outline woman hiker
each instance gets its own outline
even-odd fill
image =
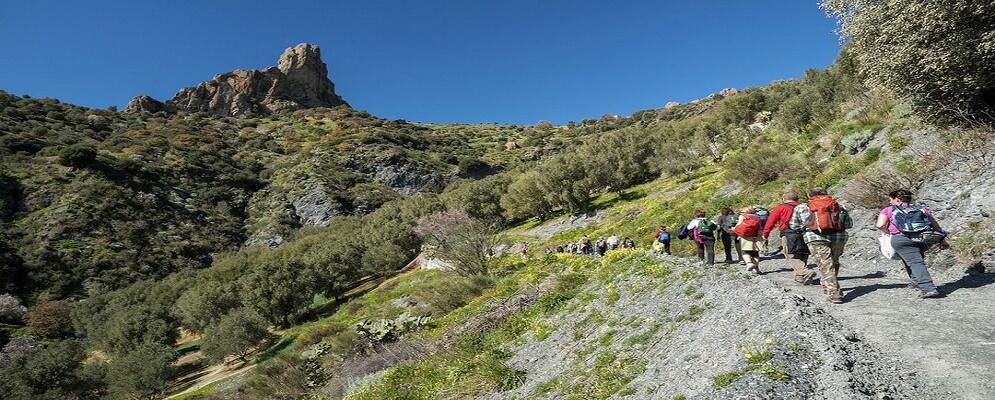
[[[890,204],[880,211],[876,225],[879,230],[891,235],[891,244],[897,254],[901,259],[908,275],[914,285],[921,291],[920,298],[938,298],[943,296],[937,289],[926,266],[924,256],[926,250],[934,244],[941,242],[946,235],[929,209],[912,203],[912,193],[904,189],[899,189],[890,193]]]

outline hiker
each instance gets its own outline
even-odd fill
[[[661,225],[655,233],[654,236],[653,246],[653,250],[660,254],[665,254],[670,255],[671,253],[670,249],[671,239],[671,235],[667,230],[667,226]]]
[[[619,247],[620,243],[619,239],[613,232],[612,234],[607,240],[607,244],[610,250],[615,250]]]
[[[574,254],[576,251],[576,244],[573,242],[568,242],[566,246],[566,252],[570,254]]]
[[[587,255],[592,255],[593,250],[591,241],[586,235],[581,238],[580,243],[580,247],[582,254]]]
[[[607,242],[603,237],[599,237],[597,241],[595,243],[595,251],[598,256],[603,256],[606,252],[608,247]]]
[[[794,210],[799,204],[799,196],[793,192],[786,192],[783,197],[783,201],[772,210],[763,228],[763,236],[766,240],[776,226],[780,232],[780,242],[785,258],[793,270],[794,276],[794,281],[804,285],[813,283],[817,275],[816,271],[807,269],[808,257],[810,253],[804,241],[803,232],[789,228],[788,224]]]
[[[697,252],[698,258],[704,261],[709,265],[714,265],[714,258],[715,232],[719,227],[713,222],[705,217],[705,211],[698,210],[694,212],[695,218],[690,221],[686,227],[690,231],[690,235],[697,245]]]
[[[942,241],[946,235],[929,209],[912,203],[912,193],[904,188],[890,192],[890,204],[881,210],[878,217],[876,227],[883,232],[891,235],[891,245],[903,263],[905,270],[912,282],[921,292],[919,297],[925,299],[943,297],[937,289],[925,264],[924,253],[931,246]]]
[[[719,215],[715,217],[715,222],[720,228],[718,233],[722,243],[724,251],[726,264],[735,262],[732,258],[732,248],[734,245],[740,264],[746,265],[743,256],[741,243],[737,239],[737,235],[733,232],[733,228],[738,224],[738,219],[730,207],[723,207]]]
[[[555,252],[558,253],[564,253],[564,246],[562,245],[557,245],[555,248]]]
[[[629,237],[625,237],[622,242],[622,247],[624,248],[631,249],[635,249],[635,245],[634,241],[630,238]]]
[[[764,248],[764,244],[762,236],[762,231],[761,218],[757,215],[754,207],[745,207],[740,210],[741,214],[733,231],[741,243],[742,253],[741,258],[744,260],[747,267],[747,271],[756,274],[760,274],[759,263],[760,265],[760,253]]]
[[[522,259],[526,259],[527,257],[529,243],[527,241],[522,247],[520,250],[520,254]]]
[[[828,296],[828,302],[838,304],[843,302],[843,296],[837,280],[840,265],[839,260],[848,239],[847,229],[852,228],[852,220],[848,211],[832,198],[824,188],[816,187],[809,191],[808,203],[802,203],[795,207],[788,225],[792,229],[799,231],[804,231],[804,239],[820,271],[823,290]]]
[[[553,250],[549,247],[545,247],[544,249],[544,253],[545,255],[549,255],[553,253]]]

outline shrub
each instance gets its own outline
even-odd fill
[[[86,144],[74,144],[61,149],[58,154],[60,163],[65,166],[83,168],[91,165],[96,160],[97,152],[94,147]]]
[[[995,113],[995,3],[988,1],[898,0],[822,0],[821,7],[839,20],[839,34],[851,42],[847,45],[855,55],[861,69],[872,85],[892,91],[902,97],[909,97],[919,109],[932,116],[982,118],[991,122]]]
[[[776,146],[765,144],[759,144],[744,149],[728,159],[725,165],[732,179],[744,184],[758,186],[778,179],[793,169],[793,161]]]
[[[9,294],[2,294],[0,297],[0,321],[19,323],[21,322],[24,315],[27,311],[27,308],[22,305],[19,299]]]
[[[39,304],[33,307],[27,312],[25,320],[27,324],[35,332],[43,336],[51,338],[58,338],[63,336],[72,332],[71,306],[66,302],[61,300],[56,300]]]

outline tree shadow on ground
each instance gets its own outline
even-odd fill
[[[961,289],[976,289],[995,283],[995,273],[984,273],[970,272],[960,277],[958,280],[952,282],[948,282],[938,286],[937,288],[943,295],[948,295]]]

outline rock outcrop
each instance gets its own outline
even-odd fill
[[[265,115],[280,112],[319,107],[332,107],[348,104],[334,92],[334,84],[327,78],[327,65],[321,60],[319,47],[311,44],[301,44],[285,50],[279,59],[276,67],[269,67],[262,70],[237,70],[216,75],[211,80],[200,83],[196,86],[180,90],[172,99],[162,102],[147,96],[137,96],[130,101],[125,112],[152,112],[165,111],[204,112],[221,116]]]

